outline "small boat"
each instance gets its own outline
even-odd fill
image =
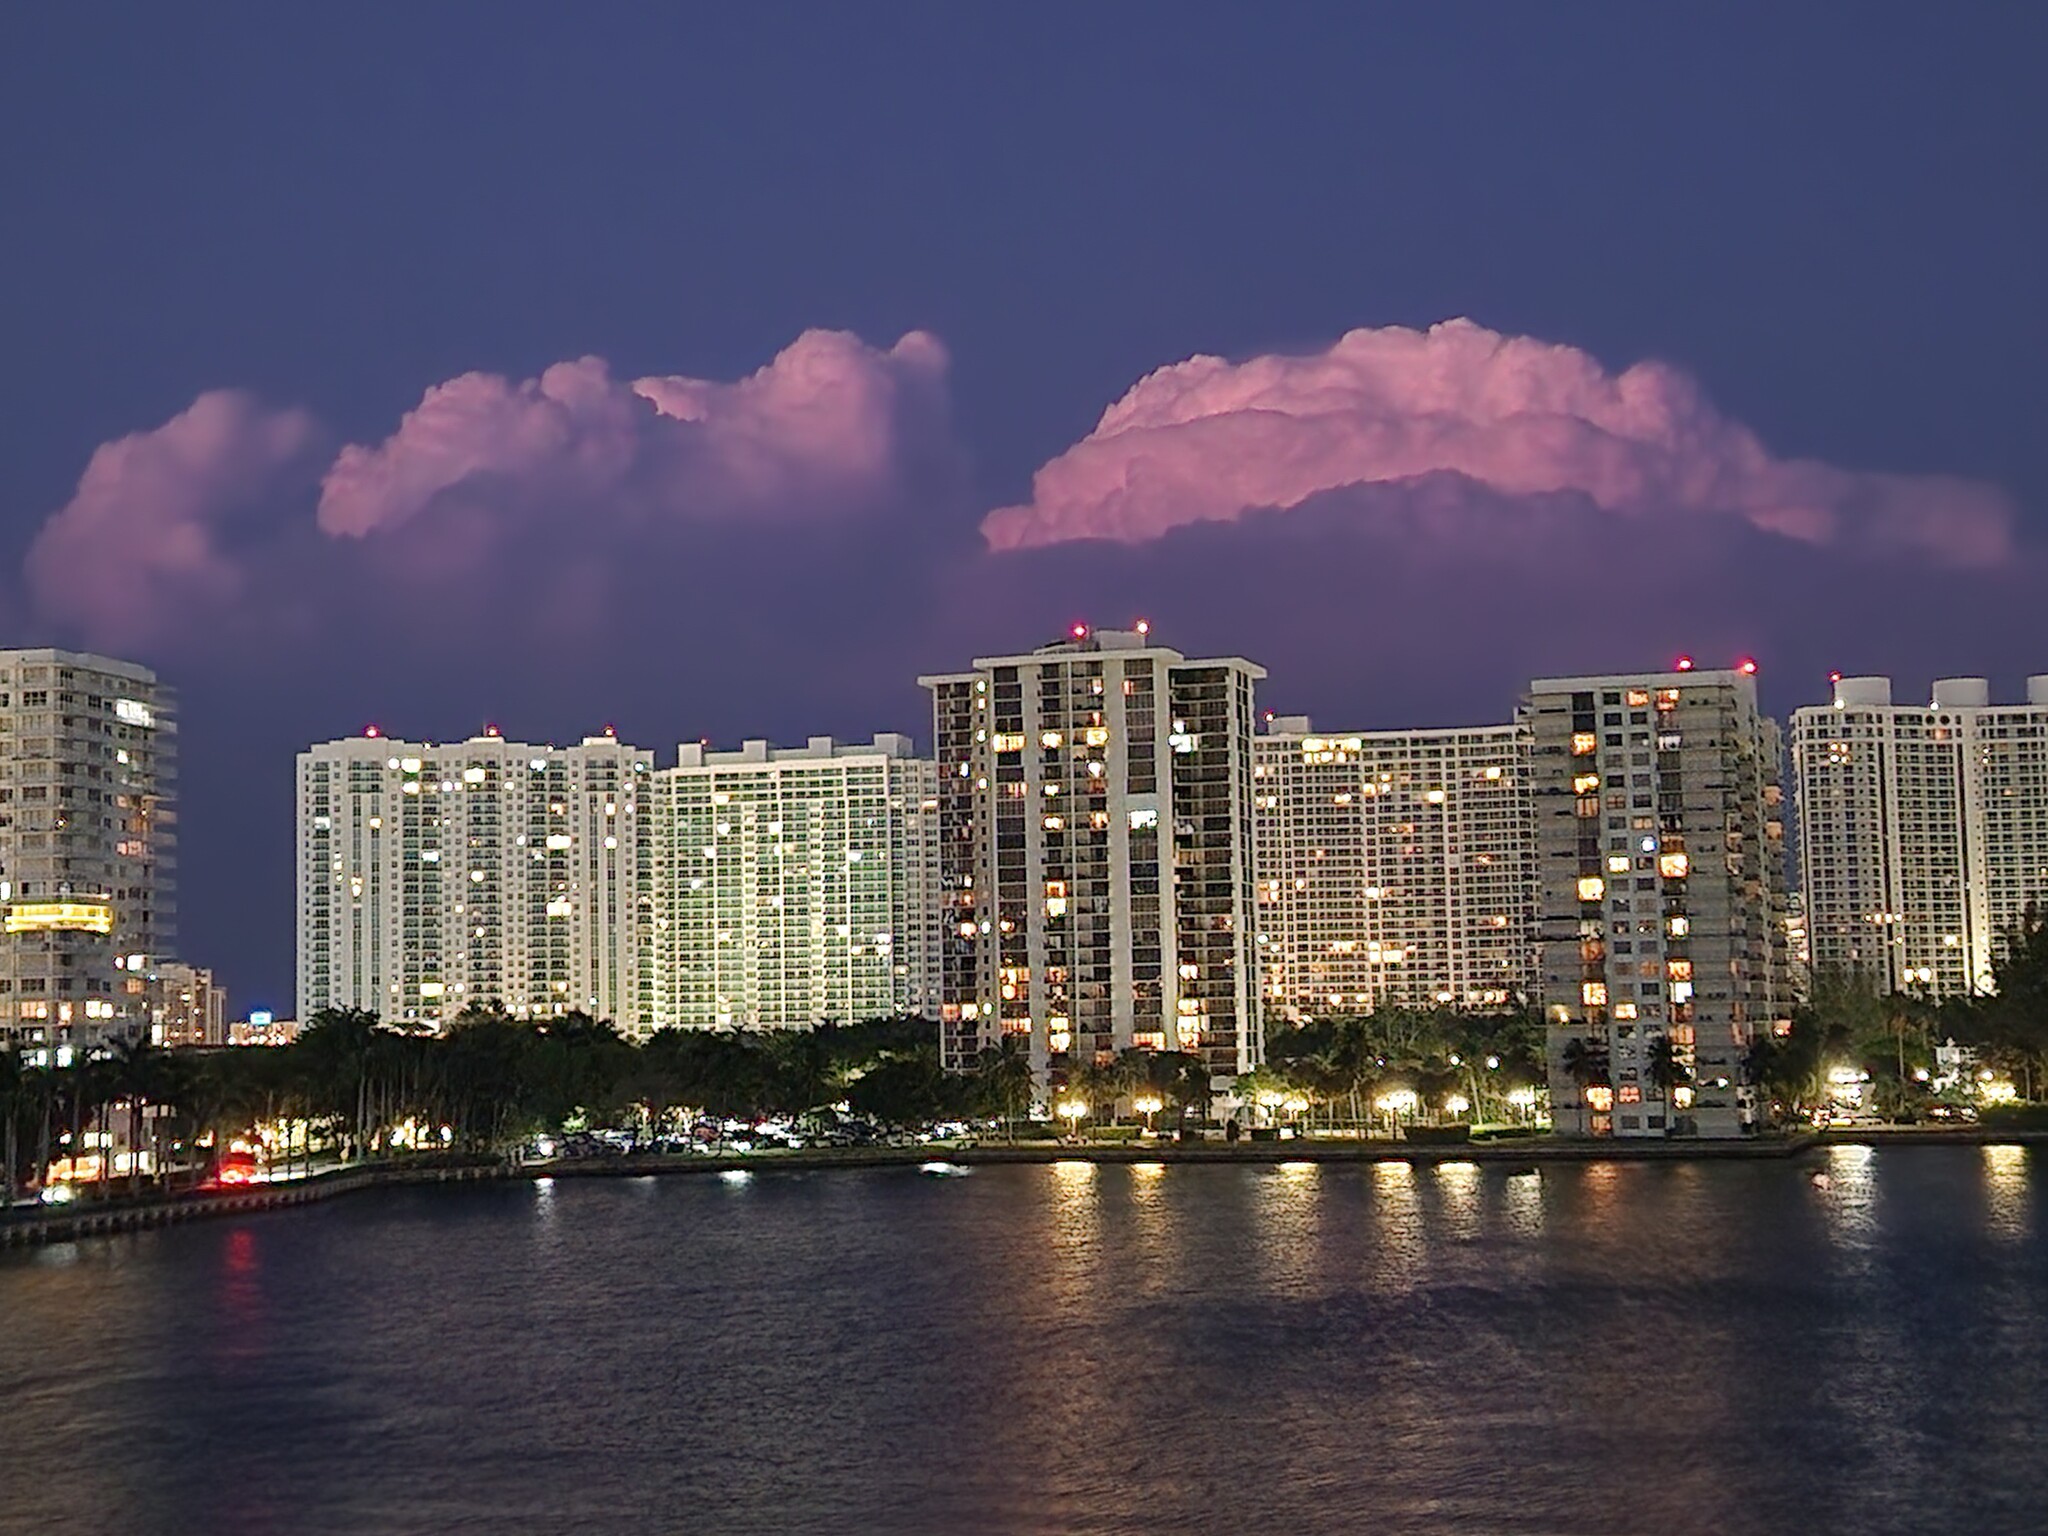
[[[1831,1186],[1831,1178],[1825,1171],[1815,1171],[1810,1176],[1811,1181],[1815,1188],[1825,1190]]]
[[[946,1177],[965,1176],[972,1171],[968,1168],[952,1162],[940,1161],[927,1161],[919,1165],[919,1173],[935,1177]]]

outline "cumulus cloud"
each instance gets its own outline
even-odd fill
[[[1997,488],[1962,479],[1855,472],[1812,461],[1775,459],[1749,429],[1719,413],[1692,380],[1666,365],[1644,362],[1612,375],[1585,352],[1454,320],[1420,331],[1399,327],[1354,330],[1319,355],[1257,357],[1241,364],[1203,355],[1154,372],[1109,408],[1091,434],[1037,471],[1030,503],[995,510],[983,522],[984,537],[999,551],[1087,538],[1142,543],[1187,523],[1235,520],[1253,508],[1292,508],[1319,494],[1348,487],[1399,485],[1448,472],[1510,497],[1576,492],[1607,513],[1637,515],[1725,514],[1770,533],[1816,544],[1846,542],[1920,553],[1956,565],[1988,565],[2010,552],[2013,507]]]
[[[383,442],[347,446],[321,470],[321,430],[305,411],[273,409],[232,390],[205,394],[170,422],[97,449],[71,501],[44,524],[27,561],[28,586],[46,620],[97,645],[191,644],[207,634],[338,631],[344,608],[356,624],[381,596],[402,602],[429,590],[435,602],[408,622],[463,621],[464,610],[520,592],[529,627],[575,627],[630,585],[688,555],[758,537],[778,545],[799,525],[820,549],[957,472],[942,344],[915,331],[884,350],[843,332],[805,332],[760,370],[731,383],[676,375],[621,381],[595,356],[559,363],[524,381],[472,372],[432,386]]]
[[[908,440],[944,421],[946,353],[934,337],[913,332],[884,352],[847,333],[808,331],[758,372],[733,384],[672,375],[621,383],[598,357],[556,364],[534,379],[514,383],[499,375],[472,372],[433,387],[383,444],[347,446],[324,477],[317,516],[323,532],[359,537],[403,527],[443,500],[486,504],[507,517],[539,509],[598,508],[632,519],[784,518],[861,509],[894,494]]]
[[[104,444],[94,452],[71,500],[45,523],[28,553],[26,571],[37,608],[45,617],[114,647],[145,639],[169,622],[202,623],[210,611],[242,595],[248,574],[234,540],[236,518],[257,510],[304,473],[320,432],[304,411],[269,409],[241,391],[203,393],[184,411],[161,426]]]

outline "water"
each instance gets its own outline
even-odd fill
[[[935,1179],[912,1169],[426,1189],[359,1195],[305,1211],[205,1224],[0,1259],[0,1529],[142,1533],[1375,1531],[1668,1532],[2037,1532],[2048,1492],[2048,1171],[2041,1152],[2009,1148],[1841,1149],[1806,1163],[1595,1165],[1513,1176],[1494,1166],[1006,1167]]]

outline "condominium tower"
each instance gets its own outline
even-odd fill
[[[1778,727],[1757,709],[1752,663],[1736,669],[1536,680],[1525,700],[1524,717],[1532,733],[1544,1000],[1554,1122],[1566,1134],[1734,1136],[1755,1128],[1755,1093],[1745,1079],[1745,1057],[1757,1033],[1775,1028],[1790,1005],[1785,982],[1785,881]]]
[[[606,734],[563,748],[506,741],[494,731],[453,744],[396,741],[371,733],[312,747],[298,757],[298,1012],[302,1020],[329,1006],[369,1009],[391,1023],[440,1028],[470,1005],[501,1007],[514,1017],[537,1019],[582,1010],[634,1033],[645,1029],[650,1009],[640,958],[651,901],[646,885],[644,804],[653,757]]]
[[[1256,745],[1255,787],[1259,962],[1267,1007],[1297,1019],[1388,1006],[1498,1008],[1535,994],[1534,824],[1527,731],[1519,724],[1443,730],[1317,733],[1303,715],[1272,718]]]
[[[1838,678],[1830,704],[1801,708],[1793,716],[1792,743],[1808,942],[1816,974],[1858,975],[1882,992],[1917,991],[1939,998],[1987,990],[2002,939],[2032,903],[2048,902],[2048,674],[2028,678],[2024,703],[1992,704],[1984,678],[1939,680],[1928,704],[1893,704],[1889,677]]]
[[[653,774],[651,861],[653,903],[648,968],[653,1022],[664,1027],[809,1027],[829,1018],[843,1022],[904,1014],[938,1014],[936,771],[904,735],[882,734],[866,745],[815,737],[803,748],[777,749],[760,740],[726,753],[684,744],[677,766]]]
[[[51,649],[0,650],[0,942],[0,1047],[16,1045],[35,1059],[64,1055],[67,1047],[145,1030],[149,1019],[145,974],[170,951],[175,929],[175,796],[176,735],[173,693],[147,668],[102,656]]]
[[[1152,642],[1146,631],[1093,631],[1077,625],[1070,636],[1027,653],[978,658],[970,671],[922,678],[934,701],[944,919],[941,995],[945,1059],[957,1067],[1006,1034],[1025,1038],[1042,1082],[1052,1069],[1104,1061],[1133,1046],[1201,1053],[1215,1074],[1234,1075],[1258,1063],[1263,1049],[1254,944],[1253,825],[1254,685],[1264,670],[1239,658],[1194,660]]]
[[[168,1046],[218,1046],[227,1044],[226,992],[209,969],[172,962],[157,966],[148,974],[146,994],[151,1017],[150,1038],[157,1044]]]

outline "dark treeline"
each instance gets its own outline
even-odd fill
[[[1806,1004],[1794,1011],[1790,1036],[1759,1039],[1750,1063],[1754,1077],[1776,1100],[1795,1108],[1818,1104],[1827,1097],[1826,1073],[1841,1064],[1869,1073],[1879,1110],[1891,1118],[1910,1118],[1935,1097],[1936,1047],[1951,1041],[1975,1049],[1981,1067],[2012,1083],[2020,1099],[2032,1101],[2048,1090],[2048,913],[2032,908],[2008,934],[1994,961],[1991,991],[1985,995],[1937,1001],[1908,993],[1881,995],[1853,976],[1816,975]]]
[[[1362,1125],[1391,1112],[1400,1118],[1510,1120],[1545,1083],[1541,1016],[1532,1008],[1482,1011],[1388,1007],[1367,1014],[1336,1016],[1299,1024],[1268,1027],[1265,1065],[1238,1079],[1237,1092],[1251,1106],[1279,1102],[1285,1117]],[[1383,1102],[1403,1105],[1397,1112],[1379,1109]]]

